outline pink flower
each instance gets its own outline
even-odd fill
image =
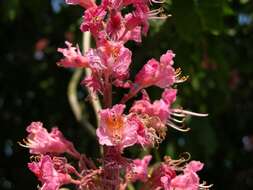
[[[139,0],[130,1],[126,0],[125,2],[124,0],[124,4],[133,4],[133,6],[135,9],[131,14],[130,12],[128,18],[126,21],[126,28],[130,30],[138,26],[142,27],[142,31],[144,35],[146,35],[148,31],[149,27],[149,23],[148,20],[151,19],[165,19],[168,17],[160,14],[164,11],[161,8],[153,10],[150,10],[149,6],[149,2],[151,1],[137,1]]]
[[[133,28],[129,29],[130,28],[126,28],[126,24],[125,24],[129,18],[130,14],[126,14],[124,18],[122,16],[120,12],[117,12],[114,10],[111,11],[111,16],[108,21],[107,24],[106,29],[107,33],[110,37],[112,39],[116,41],[121,41],[125,43],[130,40],[136,41],[137,42],[141,42],[141,27],[139,26],[133,26]]]
[[[125,25],[127,30],[132,30],[136,27],[140,25],[141,21],[141,19],[132,13],[129,13],[125,15],[125,23],[126,21]]]
[[[143,159],[137,159],[133,160],[133,163],[131,167],[131,171],[129,175],[130,175],[131,181],[134,182],[138,180],[142,181],[143,182],[147,181],[148,177],[148,167],[149,163],[152,158],[151,154],[146,156],[145,155]]]
[[[64,58],[60,60],[57,64],[64,67],[71,67],[69,68],[76,67],[87,67],[88,65],[88,59],[81,54],[79,47],[72,47],[72,45],[71,43],[66,41],[65,43],[67,46],[67,48],[58,48],[58,52],[61,52],[63,54]]]
[[[106,12],[104,8],[104,7],[99,6],[97,7],[92,7],[88,9],[84,12],[83,20],[84,20],[80,27],[81,31],[85,32],[86,31],[90,31],[96,38],[96,36],[103,28],[103,22],[105,15],[106,17]]]
[[[140,144],[143,148],[146,147],[151,147],[155,145],[155,144],[159,144],[165,138],[167,129],[165,125],[156,117],[150,117],[146,115],[137,115],[133,114],[131,117],[131,120],[135,122],[135,123],[138,127],[137,132],[137,144]]]
[[[130,112],[132,112],[142,114],[146,114],[150,116],[154,116],[158,117],[161,121],[162,123],[166,124],[166,123],[170,116],[171,110],[170,112],[171,106],[171,105],[176,99],[176,90],[174,89],[165,89],[162,95],[162,99],[154,101],[153,104],[150,101],[148,95],[144,93],[143,98],[142,100],[135,101],[134,105],[131,107]]]
[[[142,41],[141,36],[141,27],[138,26],[133,29],[127,32],[123,39],[125,43],[126,42],[129,40],[132,40],[139,43]]]
[[[121,79],[126,77],[127,75],[128,77],[128,72],[129,66],[131,62],[131,58],[132,54],[130,50],[129,49],[124,47],[121,43],[113,42],[108,41],[107,43],[100,47],[99,48],[102,54],[101,59],[105,59],[103,61],[107,68],[107,71],[112,72],[113,77],[116,79]]]
[[[87,52],[86,56],[88,57],[90,67],[94,73],[98,73],[97,74],[102,81],[102,77],[110,76],[113,80],[112,83],[115,79],[118,83],[122,82],[128,78],[129,72],[129,66],[131,62],[131,56],[132,54],[130,50],[126,48],[120,43],[119,43],[107,41],[97,49],[91,49]]]
[[[124,6],[124,0],[119,0],[121,1],[117,0],[102,0],[101,5],[108,8],[109,11],[113,10],[120,11],[120,8],[121,10]]]
[[[62,185],[71,183],[72,181],[72,179],[70,175],[66,173],[59,172],[55,169],[54,164],[50,156],[46,155],[47,156],[41,156],[39,161],[38,162],[34,162],[28,163],[28,167],[38,178],[40,182],[41,180],[42,186],[40,189],[41,190],[58,190]]]
[[[40,122],[32,122],[26,129],[29,134],[25,142],[25,145],[22,145],[30,149],[30,153],[33,154],[40,154],[53,153],[60,154],[66,152],[75,157],[79,159],[80,155],[75,149],[72,143],[64,138],[63,134],[56,127],[52,128],[51,132],[49,134],[48,132],[44,127],[43,129],[43,124]]]
[[[149,7],[145,4],[143,2],[139,1],[138,3],[134,4],[135,8],[135,10],[134,12],[129,14],[126,21],[126,28],[129,30],[131,30],[138,26],[141,26],[142,28],[143,33],[146,35],[148,31],[149,26],[148,19],[151,15],[149,14],[151,13]]]
[[[178,176],[173,179],[172,178],[171,185],[172,189],[179,190],[198,190],[199,184],[199,176],[195,173],[203,168],[203,164],[201,162],[195,161],[191,161],[191,162],[187,164],[185,169],[184,170],[184,174],[182,174]]]
[[[175,89],[169,88],[171,89],[165,89],[163,93],[162,94],[162,100],[169,106],[176,101],[177,90]]]
[[[118,39],[118,35],[121,30],[122,30],[123,24],[122,22],[123,20],[121,13],[113,9],[110,13],[111,14],[109,19],[107,23],[106,30],[108,35],[109,34],[112,38],[112,39],[116,40]]]
[[[112,76],[113,74],[114,79],[119,79],[123,80],[127,78],[129,73],[129,67],[131,62],[131,58],[132,54],[130,50],[124,47],[123,45],[119,44],[109,44],[109,46],[105,46],[105,47],[104,51],[106,52],[105,54],[109,55],[107,61],[107,68],[112,71]]]
[[[157,189],[172,190],[170,187],[171,187],[171,181],[176,177],[176,173],[174,169],[170,166],[164,163],[161,163],[161,165],[154,169],[154,170],[149,181],[150,185],[150,189],[155,190]]]
[[[160,57],[160,63],[163,64],[173,65],[174,63],[173,59],[175,56],[175,54],[170,50],[167,51],[167,52]]]
[[[176,76],[174,68],[172,67],[173,63],[173,58],[175,55],[171,52],[173,51],[167,51],[167,53],[161,56],[160,61],[160,63],[154,59],[149,60],[144,66],[137,74],[135,78],[135,83],[142,88],[146,88],[153,85],[157,86],[161,88],[167,88],[171,86],[176,80]]]
[[[159,143],[165,138],[166,134],[167,126],[166,128],[167,123],[170,118],[171,110],[171,104],[175,101],[176,97],[176,89],[165,89],[162,95],[162,99],[154,101],[155,102],[151,103],[149,98],[145,91],[143,91],[143,96],[142,100],[135,101],[135,102],[131,108],[130,111],[132,115],[132,120],[134,120],[138,127],[137,134],[137,143],[144,147],[149,146],[154,146],[154,144]]]
[[[190,162],[186,165],[186,166],[184,170],[186,172],[197,172],[201,170],[202,170],[202,169],[204,165],[204,164],[198,161],[194,161],[194,160]]]
[[[102,75],[102,71],[106,69],[106,66],[105,61],[103,57],[104,56],[102,51],[99,50],[101,49],[89,49],[87,53],[86,54],[87,57],[89,61],[89,67],[92,71],[94,73],[101,73]]]
[[[125,32],[125,34],[123,38],[121,39],[125,42],[129,41],[127,40],[132,40],[140,43],[141,41],[141,26],[138,25],[138,19],[133,19],[133,15],[131,13],[127,14],[126,14],[124,18],[125,22],[124,26],[124,30],[121,30]]]
[[[81,66],[85,67],[90,68],[92,72],[91,76],[85,78],[81,83],[84,84],[91,88],[93,91],[103,93],[106,81],[111,80],[112,84],[118,87],[129,88],[130,84],[127,80],[129,73],[129,66],[131,62],[131,51],[123,46],[122,43],[113,42],[109,41],[105,41],[99,48],[95,49],[89,49],[87,53],[85,54],[85,58],[87,58],[87,64]],[[75,65],[72,61],[69,61],[70,63],[64,65],[70,66]]]
[[[91,7],[92,7],[96,6],[95,2],[92,0],[65,0],[67,4],[74,5],[79,5],[87,9]]]
[[[155,133],[151,131],[150,131],[141,120],[141,119],[134,115],[131,118],[132,122],[133,120],[138,127],[137,130],[137,143],[139,144],[143,147],[148,147],[154,144],[154,140],[155,138],[153,137],[157,135],[152,133]]]
[[[129,75],[129,68],[131,61],[131,51],[130,51],[126,48],[121,48],[117,59],[115,63],[114,64],[116,65],[110,65],[110,66],[112,70],[112,75],[114,80],[119,80],[123,81],[127,79]]]
[[[136,132],[137,128],[136,124],[125,116],[123,113],[125,106],[126,105],[119,104],[115,105],[110,109],[105,109],[100,111],[100,125],[96,132],[97,136],[98,136],[99,142],[102,145],[113,146],[117,146],[122,150],[123,148],[131,146],[135,144],[137,140],[137,134]]]
[[[89,88],[94,92],[100,92],[101,94],[102,88],[100,80],[99,82],[99,77],[95,75],[97,74],[94,73],[90,76],[85,77],[83,81],[82,80],[81,84],[85,85]]]
[[[131,81],[124,81],[120,79],[115,79],[112,84],[117,87],[126,88],[127,88],[127,89],[131,87],[132,84]]]

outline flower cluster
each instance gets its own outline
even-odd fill
[[[46,128],[44,128],[42,122],[32,122],[27,128],[27,132],[30,134],[23,141],[20,145],[30,149],[30,153],[34,155],[31,158],[32,162],[28,163],[28,167],[38,178],[42,185],[40,189],[43,190],[58,190],[62,185],[67,184],[73,184],[83,188],[89,187],[90,188],[96,185],[92,179],[101,173],[101,169],[97,168],[92,161],[88,160],[85,156],[80,154],[75,148],[73,144],[65,138],[61,132],[55,126],[49,134]],[[75,167],[68,163],[67,159],[63,155],[65,152],[75,159],[79,161],[79,168],[78,171]],[[85,173],[85,176],[82,174]]]
[[[57,190],[64,184],[75,184],[77,189],[98,190],[125,190],[129,184],[138,181],[143,183],[143,189],[158,190],[186,190],[209,189],[205,182],[201,184],[197,172],[203,168],[203,164],[195,160],[187,163],[188,159],[182,158],[175,160],[165,156],[164,162],[150,165],[152,155],[147,155],[140,159],[129,159],[123,156],[124,149],[133,146],[139,146],[139,148],[152,148],[163,141],[169,128],[173,128],[185,132],[190,129],[184,127],[184,120],[188,115],[199,116],[204,116],[208,114],[200,114],[178,108],[174,108],[173,104],[176,100],[178,90],[174,88],[175,84],[186,81],[187,77],[180,77],[181,70],[173,67],[175,55],[170,49],[162,55],[159,60],[152,58],[142,67],[133,80],[129,78],[129,68],[132,61],[132,52],[124,45],[130,40],[140,43],[143,35],[147,35],[150,19],[166,19],[162,8],[151,10],[152,3],[159,5],[164,2],[153,0],[104,0],[98,5],[92,0],[66,0],[67,4],[81,6],[84,10],[83,21],[80,26],[81,32],[90,32],[95,40],[96,48],[90,48],[87,52],[81,53],[79,47],[74,47],[70,42],[66,42],[66,48],[59,48],[58,51],[64,55],[57,65],[68,68],[82,68],[91,70],[91,75],[85,77],[81,83],[103,99],[103,109],[99,111],[99,125],[96,131],[99,144],[103,146],[103,156],[101,160],[101,166],[97,166],[83,154],[79,153],[71,142],[67,140],[55,126],[50,133],[43,127],[42,122],[32,122],[27,128],[28,136],[21,145],[30,149],[30,153],[34,155],[31,163],[28,164],[29,169],[37,176],[42,185],[40,190]],[[146,89],[152,86],[158,87],[163,91],[159,100],[151,101]],[[118,103],[113,102],[112,87],[123,88],[129,90]],[[126,102],[136,97],[141,92],[142,98],[134,101],[130,108],[126,108]],[[78,164],[70,164],[63,154],[68,153]]]

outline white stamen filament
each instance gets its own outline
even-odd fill
[[[149,19],[159,19],[160,20],[167,19],[169,17],[166,15],[162,16],[149,16]]]
[[[214,185],[213,184],[207,185],[206,184],[204,181],[201,185],[200,183],[199,186],[201,189],[205,189],[205,190],[210,188]]]
[[[167,125],[170,126],[170,127],[182,132],[187,132],[191,129],[190,128],[186,128],[184,129],[177,126],[171,122],[168,122]]]
[[[169,119],[178,123],[183,123],[185,120],[185,118],[182,118],[182,120],[180,120],[173,118],[171,118]]]
[[[158,14],[164,11],[163,8],[160,8],[156,9],[149,11],[149,15],[154,14]]]
[[[181,117],[186,117],[186,115],[185,114],[181,114],[172,112],[171,114],[172,116]]]
[[[178,114],[193,115],[191,116],[205,117],[209,115],[205,113],[203,113],[191,112],[191,111],[179,109],[173,109],[172,111]]]
[[[165,0],[150,0],[150,2],[157,3],[159,4],[160,2],[160,4],[165,3]]]
[[[17,142],[20,146],[25,148],[29,148],[29,146],[25,144],[20,143],[22,142]]]
[[[23,139],[23,143],[22,142],[17,142],[21,146],[25,148],[30,148],[30,146],[32,144],[30,139]],[[24,144],[23,144],[24,143]]]

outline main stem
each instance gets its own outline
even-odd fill
[[[104,77],[104,81],[105,79],[104,85],[103,98],[104,108],[111,108],[112,106],[112,84],[110,80],[110,72],[105,72]]]
[[[103,167],[104,171],[103,176],[103,189],[106,190],[119,190],[120,186],[120,169],[119,164],[115,160],[116,154],[118,154],[117,150],[113,147],[104,146],[104,152]]]
[[[103,180],[102,185],[104,190],[119,190],[120,186],[120,170],[119,165],[115,159],[120,152],[114,147],[104,146],[103,149]],[[109,72],[106,72],[104,78],[105,81],[103,99],[104,104],[104,108],[111,108],[112,106],[112,84],[110,80],[110,76]]]
[[[103,149],[103,177],[102,186],[104,190],[119,190],[120,184],[120,169],[118,165],[113,159],[113,154],[118,151],[112,147],[108,147],[104,146]],[[103,107],[106,108],[111,108],[112,106],[112,85],[110,79],[109,73],[106,73],[105,78],[104,92],[103,101]],[[91,97],[93,107],[96,114],[97,120],[98,122],[99,120],[99,114],[98,114],[101,109],[100,103],[97,95],[95,94],[88,88],[89,93]],[[89,32],[85,32],[83,35],[83,47],[85,53],[90,47],[90,40],[91,36]],[[86,74],[87,76],[91,75],[91,71],[89,69],[85,69]],[[99,121],[98,124],[99,126]]]
[[[106,88],[105,86],[104,97],[104,108],[111,108],[112,106],[112,86],[111,84],[107,84]]]

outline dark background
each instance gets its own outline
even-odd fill
[[[157,58],[168,49],[172,49],[176,53],[175,66],[182,68],[184,74],[190,76],[189,80],[182,84],[178,85],[179,93],[177,104],[189,109],[199,112],[209,112],[209,118],[190,118],[187,125],[193,129],[185,135],[171,129],[168,133],[167,137],[158,150],[151,150],[154,154],[154,160],[160,160],[162,156],[168,154],[175,158],[182,152],[187,151],[191,153],[192,157],[205,163],[205,168],[200,174],[201,178],[215,185],[213,189],[238,189],[242,190],[253,189],[253,106],[252,95],[253,80],[252,75],[253,45],[253,1],[247,0],[166,0],[166,4],[163,5],[164,9],[173,16],[165,22],[151,22],[151,30],[141,44],[130,43],[126,45],[133,50],[132,77],[151,56]],[[84,152],[94,158],[99,157],[99,151],[96,140],[76,122],[67,99],[67,86],[73,71],[56,67],[56,63],[61,55],[55,51],[59,47],[63,47],[65,39],[80,44],[82,35],[78,28],[81,21],[82,10],[77,7],[66,7],[61,0],[0,0],[0,40],[1,44],[0,59],[1,63],[0,74],[0,123],[1,127],[0,150],[0,189],[6,190],[23,189],[36,189],[37,181],[30,171],[26,167],[29,157],[28,151],[16,143],[26,136],[25,128],[32,121],[43,121],[47,128],[58,125],[66,137],[74,142],[79,151]],[[152,98],[159,97],[160,90],[150,88]],[[85,89],[80,88],[78,94],[80,100],[87,96]],[[90,113],[90,105],[86,103],[87,114],[92,122],[95,116]],[[138,155],[140,149],[128,150],[129,154]]]

